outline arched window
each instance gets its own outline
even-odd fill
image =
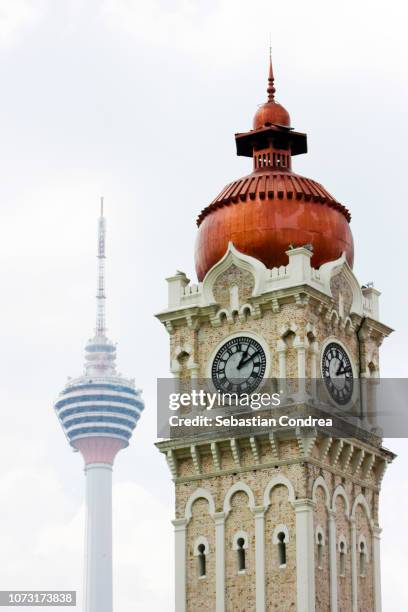
[[[206,538],[201,536],[195,541],[194,548],[194,554],[197,558],[197,574],[199,578],[205,578],[207,573],[207,557],[209,550],[209,546],[208,542]]]
[[[318,569],[323,569],[324,561],[324,554],[325,538],[324,531],[321,526],[317,526],[315,533],[315,539],[317,551],[316,558],[317,556],[317,565]]]
[[[280,568],[285,568],[287,561],[287,545],[289,541],[289,533],[286,525],[281,524],[276,527],[273,533],[272,540],[273,544],[277,546],[277,558],[278,564]]]
[[[197,555],[198,563],[198,573],[199,577],[203,577],[206,576],[206,562],[205,545],[203,544],[199,544],[198,549],[198,557]]]
[[[278,545],[279,565],[281,566],[285,566],[286,564],[286,536],[284,532],[279,532],[277,538],[278,536]]]
[[[366,546],[364,541],[360,541],[359,550],[359,565],[360,565],[359,569],[360,577],[365,577],[366,575],[366,567],[367,555]]]
[[[321,569],[323,568],[323,536],[321,532],[320,531],[317,535],[317,550],[318,568]]]
[[[247,558],[246,551],[248,547],[248,537],[245,531],[241,531],[236,533],[233,539],[233,548],[236,552],[237,564],[237,573],[245,573],[247,566]]]
[[[239,572],[244,571],[245,571],[246,567],[246,562],[245,547],[244,549],[245,542],[244,538],[240,537],[237,541],[237,556],[238,570]]]
[[[340,577],[344,577],[346,573],[346,544],[344,540],[341,540],[339,544],[339,550],[340,558],[339,557],[340,564],[339,562],[340,568]]]

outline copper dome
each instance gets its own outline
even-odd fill
[[[269,102],[269,101],[260,106],[255,115],[253,121],[253,129],[256,130],[273,125],[290,127],[290,116],[286,109],[281,105],[275,101]]]
[[[254,169],[252,173],[227,185],[208,207],[202,211],[196,223],[199,227],[196,241],[195,260],[198,279],[202,281],[207,272],[223,257],[231,241],[238,250],[261,261],[269,268],[288,264],[286,252],[291,244],[296,247],[311,243],[313,248],[312,265],[317,268],[324,263],[338,258],[345,251],[348,263],[352,266],[354,255],[353,238],[349,224],[350,212],[341,204],[318,182],[295,174],[291,168],[292,156],[307,152],[307,135],[294,131],[289,127],[290,119],[286,110],[274,101],[275,92],[272,65],[270,60],[268,91],[268,100],[257,112],[254,119],[254,128],[251,132],[235,134],[238,155],[254,157]]]
[[[198,279],[202,280],[207,272],[224,256],[230,240],[239,251],[257,258],[270,268],[288,264],[286,252],[289,246],[313,245],[312,265],[317,268],[325,262],[337,259],[345,251],[348,262],[352,267],[354,251],[352,234],[349,225],[350,215],[347,209],[325,190],[323,186],[316,182],[288,171],[272,169],[262,171],[255,171],[250,175],[229,184],[200,215],[197,221],[199,228],[196,241],[195,260]]]

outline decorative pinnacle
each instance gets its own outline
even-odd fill
[[[101,203],[100,216],[98,224],[98,238],[97,257],[98,261],[97,268],[97,293],[96,297],[97,301],[96,326],[96,336],[105,336],[106,329],[105,322],[105,302],[106,298],[105,293],[105,242],[106,228],[105,219],[103,213],[104,202],[103,201],[103,197],[101,197]]]
[[[269,51],[269,68],[268,85],[267,89],[268,97],[268,102],[274,102],[274,95],[276,91],[275,87],[274,86],[274,78],[272,62],[272,49],[270,46]]]

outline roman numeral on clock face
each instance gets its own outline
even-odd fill
[[[343,405],[347,404],[351,400],[353,393],[353,374],[351,361],[345,349],[339,344],[335,342],[331,342],[325,348],[322,357],[322,374],[328,391],[330,395],[338,404]]]
[[[264,349],[259,342],[252,338],[241,336],[225,342],[223,346],[219,349],[214,359],[212,366],[212,378],[215,386],[224,390],[228,389],[229,391],[250,393],[259,386],[265,374],[266,366],[266,357]]]

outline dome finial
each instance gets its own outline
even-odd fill
[[[274,95],[276,91],[275,87],[274,86],[274,78],[272,62],[272,48],[270,45],[269,50],[269,66],[268,85],[267,89],[268,97],[268,102],[273,102],[274,100]]]

